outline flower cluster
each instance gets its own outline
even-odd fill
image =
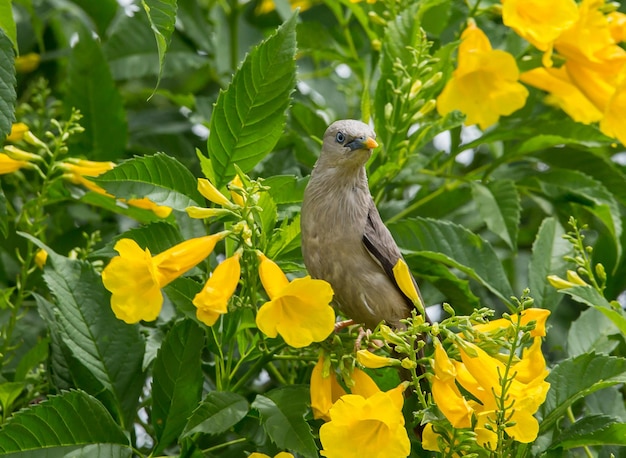
[[[626,15],[615,11],[608,14],[603,13],[604,0],[583,0],[578,5],[572,0],[562,0],[545,4],[551,14],[541,14],[538,1],[528,3],[517,0],[505,0],[503,10],[504,23],[513,27],[515,31],[545,53],[542,66],[524,73],[519,77],[526,83],[548,92],[547,102],[560,108],[576,121],[588,124],[599,121],[601,131],[607,136],[619,139],[622,143],[626,143],[626,51],[618,44],[626,39]],[[534,9],[540,19],[535,21],[535,17],[523,13],[528,9]],[[559,67],[554,66],[554,62],[563,62]]]
[[[541,337],[545,335],[545,324],[550,312],[542,309],[527,309],[520,313],[484,324],[475,325],[472,333],[477,343],[470,342],[466,336],[455,336],[453,345],[447,352],[440,342],[436,340],[433,363],[432,396],[438,408],[453,428],[474,430],[476,443],[489,450],[497,450],[505,436],[521,443],[530,443],[537,437],[539,426],[534,414],[545,400],[550,384],[544,380],[548,373],[541,349]],[[426,424],[423,439],[423,448],[436,451],[449,451],[456,444],[445,442],[451,437],[445,433],[446,426],[436,422]],[[491,336],[505,334],[511,330],[514,344],[508,353],[488,353],[478,344]],[[521,356],[517,355],[515,344],[518,340],[519,331],[527,328],[532,344],[521,351]],[[449,357],[451,352],[458,354],[458,359]]]

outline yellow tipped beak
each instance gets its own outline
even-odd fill
[[[379,146],[377,142],[372,138],[371,137],[367,137],[364,143],[364,144],[368,149],[372,149],[377,147]]]

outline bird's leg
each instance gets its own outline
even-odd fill
[[[334,328],[334,332],[338,332],[347,327],[356,324],[354,320],[350,319],[349,320],[345,320],[341,321],[335,323]]]
[[[373,332],[369,329],[364,330],[361,326],[359,329],[359,333],[355,342],[355,349],[356,351],[360,350],[362,340],[366,337],[369,338]]]

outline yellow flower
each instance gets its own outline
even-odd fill
[[[202,178],[198,178],[198,191],[208,200],[223,207],[230,208],[236,207],[226,196],[224,196],[209,180]]]
[[[274,0],[262,0],[258,5],[254,12],[258,15],[261,15],[269,13],[275,10],[276,6]],[[299,7],[301,12],[305,11],[310,8],[315,4],[315,0],[291,0],[289,1],[292,11]]]
[[[104,189],[85,177],[96,177],[112,169],[117,165],[113,162],[92,161],[80,159],[72,159],[72,162],[63,162],[59,164],[60,168],[66,172],[63,177],[72,183],[77,185],[81,185],[93,192],[110,197],[116,198],[104,190]],[[161,218],[165,218],[171,214],[172,208],[156,204],[146,197],[141,198],[134,198],[128,199],[118,198],[119,201],[138,208],[149,210]]]
[[[10,134],[7,136],[6,141],[12,142],[16,142],[22,140],[24,133],[30,129],[25,123],[19,122],[17,123],[13,123],[12,125]]]
[[[313,279],[309,276],[298,278],[290,282],[278,266],[264,255],[260,253],[259,274],[264,288],[270,299],[259,309],[256,319],[256,323],[259,329],[269,337],[273,338],[280,334],[287,344],[296,348],[306,347],[313,342],[320,342],[330,335],[334,328],[335,314],[330,304],[333,296],[333,291],[329,284],[322,280]]]
[[[262,453],[256,452],[254,452],[247,457],[250,458],[272,458],[267,455]],[[278,454],[273,457],[276,458],[294,458],[294,457],[291,453],[285,452],[279,452]]]
[[[401,291],[417,305],[421,313],[424,314],[424,305],[422,302],[415,283],[406,262],[401,257],[393,268],[394,277]]]
[[[550,93],[546,98],[546,103],[557,107],[561,109],[574,120],[581,123],[588,124],[602,120],[603,115],[602,111],[597,108],[574,83],[569,76],[566,66],[564,66],[559,68],[536,68],[520,74],[520,80],[527,84],[548,92]]]
[[[404,384],[397,388],[386,392],[380,391],[368,398],[353,394],[344,395],[333,405],[329,412],[331,420],[320,427],[320,439],[323,449],[320,455],[330,458],[361,458],[366,456],[370,458],[403,458],[408,456],[411,448],[409,439],[404,424],[404,418],[402,413]]]
[[[356,358],[359,363],[365,367],[372,369],[385,367],[395,365],[396,365],[400,362],[397,360],[389,357],[381,356],[377,355],[367,350],[358,350],[356,354]]]
[[[342,396],[346,394],[346,392],[339,383],[335,372],[323,353],[321,353],[317,363],[314,367],[311,376],[310,383],[311,403],[314,419],[323,419],[326,421],[330,421],[329,411],[333,404]]]
[[[244,196],[234,189],[230,189],[230,193],[232,201],[241,207],[245,206],[245,200]],[[235,175],[235,177],[231,180],[230,185],[237,188],[243,188],[243,183],[239,175]]]
[[[13,159],[4,153],[0,153],[0,175],[12,173],[22,168],[26,168],[30,166],[30,163],[26,161]]]
[[[518,82],[519,72],[515,60],[512,55],[501,50],[493,50],[487,37],[471,20],[461,37],[458,55],[458,66],[437,100],[439,114],[444,115],[458,109],[466,115],[465,125],[478,124],[483,130],[497,122],[500,116],[510,114],[522,107],[525,103],[528,93],[527,89]]]
[[[44,249],[39,249],[36,253],[35,258],[34,260],[36,265],[41,269],[43,269],[46,263],[48,255],[47,251],[43,250]]]
[[[546,336],[546,330],[545,328],[546,322],[551,312],[549,310],[537,308],[529,308],[521,312],[520,325],[525,326],[529,324],[532,320],[536,322],[535,327],[530,333],[531,337]],[[518,322],[518,314],[511,315],[511,320],[505,319],[497,319],[484,324],[477,324],[473,326],[474,329],[480,332],[486,333],[505,328],[507,328]]]
[[[111,260],[102,273],[102,278],[105,288],[111,292],[111,306],[117,318],[131,324],[136,323],[142,320],[153,321],[158,317],[163,303],[161,288],[182,275],[207,257],[213,250],[217,242],[227,235],[227,231],[212,235],[191,239],[183,242],[153,257],[148,249],[142,250],[136,242],[130,239],[120,239],[113,248],[120,254]]]
[[[541,0],[502,0],[502,18],[505,25],[513,29],[519,35],[541,50],[546,51],[551,47],[555,39],[565,30],[572,26],[578,20],[578,8],[575,0],[555,0],[548,2]]]
[[[196,315],[198,319],[207,325],[212,326],[222,314],[226,313],[229,299],[234,293],[239,282],[241,271],[239,260],[242,255],[238,252],[228,258],[218,265],[201,291],[194,298],[192,302],[197,309]]]
[[[21,56],[16,57],[15,62],[15,68],[17,73],[29,73],[35,70],[39,65],[41,59],[39,54],[35,53],[28,53]]]
[[[610,12],[606,17],[608,22],[610,32],[614,42],[618,43],[626,41],[626,14],[622,13],[618,11]]]

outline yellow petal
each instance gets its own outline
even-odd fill
[[[422,432],[422,448],[426,450],[433,451],[437,451],[435,452],[441,451],[439,447],[438,440],[439,434],[435,433],[432,423],[427,423]]]
[[[432,393],[435,403],[439,409],[455,428],[466,428],[471,426],[471,421],[472,409],[459,391],[455,384],[454,379],[444,381],[434,376],[432,384]]]
[[[519,35],[524,38],[540,50],[545,51],[560,34],[575,24],[579,17],[577,3],[573,0],[555,0],[548,2],[541,0],[502,0],[502,18],[505,25],[513,29]]]
[[[233,206],[232,202],[229,201],[227,197],[222,194],[209,180],[202,178],[198,178],[198,191],[208,200],[221,206],[229,208]]]
[[[261,253],[258,253],[259,263],[259,275],[264,288],[270,299],[273,299],[279,297],[283,289],[287,287],[289,281],[278,265]]]
[[[165,286],[201,262],[211,254],[217,242],[223,239],[229,232],[221,232],[216,234],[186,240],[155,256],[154,261],[157,271],[160,287]]]
[[[385,367],[396,364],[397,360],[388,357],[382,356],[377,355],[367,350],[359,350],[356,354],[356,358],[359,363],[365,367],[372,369]]]
[[[13,123],[11,127],[11,133],[7,136],[6,141],[12,142],[16,142],[22,139],[25,133],[30,129],[25,123],[20,122],[16,123]]]
[[[149,199],[144,197],[145,198],[121,199],[121,201],[125,202],[129,205],[135,207],[152,211],[156,215],[161,218],[165,218],[169,216],[172,212],[172,208],[166,206],[162,206],[155,203]]]
[[[245,207],[245,201],[244,196],[241,195],[237,190],[231,189],[230,194],[232,201],[241,207]],[[239,175],[235,175],[235,177],[231,180],[230,184],[238,188],[243,188],[243,184],[241,179]]]
[[[196,313],[198,319],[208,326],[212,326],[222,314],[227,313],[227,308],[228,302],[238,286],[241,272],[240,263],[240,253],[236,254],[228,258],[217,266],[203,288],[194,298],[192,302],[197,309]]]
[[[148,250],[143,251],[132,239],[122,239],[116,243],[114,248],[121,255],[113,257],[102,273],[102,280],[105,288],[111,292],[111,306],[117,318],[131,324],[136,323],[142,320],[149,321],[155,320],[161,310],[163,299],[152,258]]]
[[[445,381],[452,379],[456,376],[456,370],[452,362],[449,358],[442,345],[438,339],[434,339],[434,345],[435,349],[434,354],[434,359],[433,361],[435,374],[440,380]]]
[[[39,54],[31,52],[20,56],[16,57],[15,62],[15,68],[17,73],[29,73],[35,70],[39,65],[41,59]]]
[[[324,374],[327,361],[326,361],[322,352],[312,372],[310,383],[311,405],[313,415],[315,419],[323,419],[326,421],[330,421],[329,411],[333,404],[342,396],[346,394],[345,390],[341,386],[338,381],[335,372],[330,365],[328,360],[327,374]]]
[[[41,269],[43,269],[46,263],[48,255],[47,251],[43,250],[44,249],[39,249],[36,254],[35,257],[35,264]]]
[[[365,372],[356,367],[355,367],[350,376],[352,380],[353,384],[350,388],[352,394],[356,394],[365,398],[368,398],[380,392],[381,391],[376,384],[372,378]]]
[[[12,173],[22,168],[26,167],[30,164],[25,161],[21,161],[15,160],[11,158],[7,155],[3,153],[0,153],[0,175],[5,174]]]
[[[421,304],[421,308],[423,308],[425,304],[422,304],[414,281],[407,264],[401,257],[393,268],[394,277],[400,289],[414,304]]]

